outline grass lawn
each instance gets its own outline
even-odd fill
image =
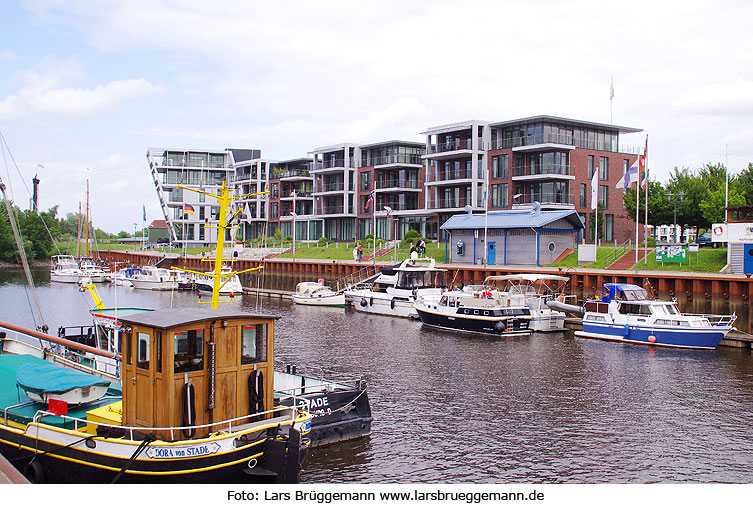
[[[638,270],[677,271],[708,272],[717,273],[727,264],[727,248],[701,248],[699,253],[688,253],[689,257],[688,263],[666,263],[656,262],[655,253],[649,253],[646,265],[642,258],[638,265]],[[597,262],[579,265],[577,261],[577,252],[570,255],[561,261],[547,266],[566,268],[604,268],[605,258],[613,251],[615,247],[600,247],[597,252]],[[628,254],[634,254],[635,248],[627,250]],[[630,270],[635,269],[631,266]]]

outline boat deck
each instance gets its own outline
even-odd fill
[[[0,354],[0,423],[5,423],[7,414],[7,420],[22,424],[30,423],[36,413],[48,409],[45,403],[32,401],[16,383],[16,373],[20,366],[26,363],[36,364],[46,362],[39,358],[27,355]],[[93,402],[78,406],[68,405],[68,417],[86,420],[87,412],[98,407],[120,401],[119,398],[108,397]],[[60,417],[46,416],[44,420],[46,424],[64,428],[73,429],[74,422]]]

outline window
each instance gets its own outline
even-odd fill
[[[609,185],[599,185],[599,192],[598,201],[602,203],[605,209],[609,208],[608,196],[609,190]]]
[[[132,349],[131,344],[132,340],[130,331],[125,334],[125,346],[126,362],[127,366],[132,364]]]
[[[509,185],[505,183],[506,184],[498,184],[492,185],[492,191],[491,189],[492,199],[492,207],[507,207],[509,203]]]
[[[492,158],[492,177],[505,179],[509,178],[509,155],[500,155]]]
[[[599,180],[608,180],[608,176],[609,158],[607,157],[600,157],[599,168]]]
[[[587,162],[588,180],[592,179],[594,172],[594,161],[595,159],[593,155],[589,155],[588,157],[587,155]]]
[[[189,372],[203,369],[204,330],[189,330],[174,333],[174,372]]]
[[[137,368],[144,370],[149,370],[150,344],[150,335],[145,333],[137,333],[137,339],[138,343],[137,350],[137,362],[136,364]]]
[[[605,214],[605,237],[606,241],[613,241],[614,237],[613,236],[613,227],[614,215],[610,214]]]
[[[582,209],[583,208],[587,207],[587,201],[586,197],[587,191],[587,186],[585,183],[581,183],[580,186],[580,200],[579,205]]]
[[[267,359],[267,328],[266,324],[258,324],[256,325],[246,325],[241,328],[241,363],[245,364],[265,362]]]

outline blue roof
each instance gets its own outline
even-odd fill
[[[516,210],[490,211],[486,214],[470,214],[466,213],[455,215],[448,219],[440,228],[449,231],[455,230],[480,229],[487,228],[494,229],[540,228],[559,220],[565,219],[576,229],[584,228],[583,222],[575,210],[557,210],[545,211],[532,209],[530,210]]]

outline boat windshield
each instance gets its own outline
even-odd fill
[[[412,270],[401,273],[398,285],[398,287],[411,289],[412,288],[441,288],[445,286],[444,279],[444,271],[436,270]]]

